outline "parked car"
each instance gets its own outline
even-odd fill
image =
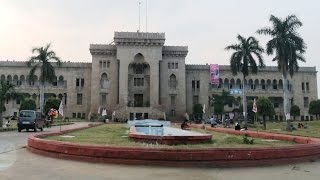
[[[39,128],[42,132],[45,125],[45,121],[44,117],[41,112],[39,112],[31,110],[22,110],[19,112],[18,123],[17,121],[18,132],[21,132],[22,129],[26,129],[26,131],[29,131],[29,129],[33,129],[35,133]]]

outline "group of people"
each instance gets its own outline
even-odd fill
[[[308,128],[308,125],[305,121],[304,125],[303,123],[298,123],[298,128],[300,128],[304,129]]]

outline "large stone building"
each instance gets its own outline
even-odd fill
[[[64,100],[65,116],[77,118],[83,117],[87,118],[89,113],[97,113],[105,107],[109,115],[114,111],[119,119],[148,118],[161,118],[165,112],[167,118],[174,119],[180,119],[187,112],[192,115],[193,104],[205,104],[207,114],[212,114],[212,108],[208,106],[208,96],[219,94],[222,90],[241,89],[243,84],[241,76],[233,76],[228,66],[220,66],[220,85],[210,85],[209,65],[186,65],[185,60],[189,48],[185,46],[165,46],[165,33],[115,32],[113,44],[90,44],[90,51],[92,58],[92,63],[78,63],[64,62],[62,67],[56,69],[57,81],[51,84],[47,84],[45,90],[45,97],[54,96]],[[265,67],[256,75],[251,75],[246,79],[248,100],[260,96],[267,96],[272,100],[277,114],[275,119],[282,118],[283,87],[282,76],[278,71],[277,67]],[[301,110],[301,118],[308,119],[314,118],[308,114],[309,101],[317,99],[317,72],[315,67],[302,67],[293,77],[288,79],[289,83],[289,99],[291,103],[299,106]],[[25,62],[3,61],[0,64],[0,70],[1,81],[9,81],[16,85],[17,92],[27,95],[35,99],[39,107],[39,82],[37,77],[35,81],[29,81],[28,74],[31,69],[27,67]],[[16,115],[21,102],[20,98],[10,99],[5,103],[6,109],[5,116]],[[233,105],[225,107],[227,111],[231,111],[238,106]],[[242,97],[239,93],[233,95]]]

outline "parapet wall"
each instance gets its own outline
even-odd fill
[[[176,166],[180,167],[184,166],[197,167],[233,167],[256,166],[260,166],[284,164],[302,162],[315,160],[320,158],[320,140],[315,138],[302,137],[298,136],[290,136],[290,137],[286,135],[266,133],[259,133],[259,137],[263,138],[282,139],[291,140],[302,144],[280,147],[240,148],[197,148],[193,149],[163,148],[152,147],[148,148],[134,147],[111,146],[87,145],[41,139],[43,137],[66,133],[66,131],[56,132],[29,135],[27,148],[32,152],[43,155],[52,157],[92,162],[138,165],[149,165]],[[255,137],[253,132],[240,132],[247,135]],[[238,134],[240,131],[233,130],[234,134]],[[228,133],[233,133],[230,129]],[[214,130],[212,129],[208,127],[209,130]]]

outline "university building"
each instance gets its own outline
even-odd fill
[[[233,76],[229,66],[225,65],[220,66],[220,85],[211,85],[209,65],[193,65],[185,64],[185,59],[188,53],[188,46],[165,46],[165,33],[119,32],[114,32],[114,44],[91,44],[89,50],[92,56],[92,63],[63,62],[61,68],[56,68],[56,81],[45,86],[45,98],[53,96],[64,100],[64,116],[71,118],[88,118],[89,113],[100,113],[103,108],[107,109],[108,116],[115,111],[116,117],[120,119],[147,118],[158,118],[163,117],[165,112],[167,119],[180,119],[185,113],[192,114],[194,104],[205,104],[207,116],[212,114],[213,108],[208,106],[208,97],[214,94],[218,94],[225,90],[241,90],[245,82],[248,100],[261,96],[269,97],[273,102],[276,113],[275,119],[283,119],[283,85],[282,76],[277,67],[268,67],[261,69],[257,75],[249,75],[243,83],[241,75]],[[313,119],[314,117],[308,114],[308,108],[310,101],[317,99],[317,72],[315,67],[301,67],[292,78],[288,77],[289,85],[289,103],[300,106],[301,116],[296,119]],[[39,94],[40,90],[38,76],[32,82],[28,76],[30,69],[25,62],[9,61],[0,61],[0,80],[10,82],[15,85],[17,92],[35,99],[39,108]],[[6,108],[5,116],[17,115],[22,100],[17,97],[13,99],[8,99],[5,104]],[[226,106],[226,110],[231,111],[239,106],[231,105]],[[233,96],[242,98],[241,94],[234,93]]]

